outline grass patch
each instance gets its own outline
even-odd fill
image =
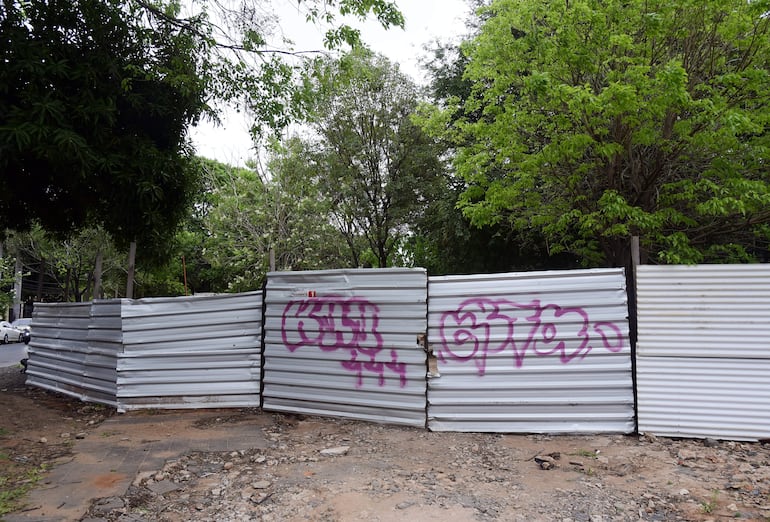
[[[16,477],[11,477],[4,475],[0,475],[0,516],[10,513],[22,507],[21,500],[27,493],[40,479],[42,475],[46,470],[45,465],[29,470],[23,475]]]
[[[597,458],[598,454],[599,453],[595,451],[581,449],[571,455],[578,456],[588,458],[593,458],[593,459]]]
[[[716,509],[717,505],[718,490],[714,490],[711,495],[711,499],[708,501],[701,502],[701,510],[706,514],[710,514]]]

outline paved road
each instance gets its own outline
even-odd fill
[[[25,345],[22,343],[15,342],[17,343],[0,344],[0,367],[5,367],[17,365],[22,358],[26,357],[24,349]]]

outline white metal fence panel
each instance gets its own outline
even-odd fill
[[[770,359],[770,319],[770,264],[765,264],[744,265],[639,266],[637,272],[639,332],[638,354],[642,356],[743,358]]]
[[[705,437],[752,440],[770,437],[770,384],[767,379],[770,362],[770,264],[749,265],[639,266],[637,272],[638,341],[637,346],[637,390],[639,430],[665,436]]]
[[[770,359],[670,357],[656,357],[644,356],[637,360],[637,379],[639,391],[639,430],[663,436],[676,437],[714,438],[732,440],[751,440],[766,439],[770,437],[770,386],[767,379],[770,374]]]
[[[104,394],[104,402],[116,406],[117,380],[117,360],[122,351],[121,308],[122,299],[112,299],[110,300],[96,300],[91,303],[88,336],[88,349],[85,361],[88,374],[92,380]]]
[[[265,361],[263,407],[270,410],[345,417],[416,426],[425,426],[426,355],[417,338],[426,332],[427,275],[423,269],[355,269],[343,270],[269,273],[266,291],[265,338]]]
[[[599,269],[460,276],[431,277],[429,283],[429,343],[438,364],[429,378],[428,403],[428,427],[436,431],[583,433],[607,432],[628,433],[634,431],[634,405],[625,277],[623,269]]]
[[[102,301],[95,304],[89,303],[59,303],[55,304],[37,303],[34,309],[32,324],[33,335],[29,347],[29,357],[26,383],[86,400],[116,406],[115,386],[116,356],[121,345],[110,343],[92,346],[88,340],[91,335],[92,313],[96,314],[100,326],[114,308],[114,303]]]
[[[262,292],[167,298],[151,298],[124,302],[122,310],[123,350],[117,364],[118,407],[120,411],[149,408],[260,407],[260,393],[262,308]]]

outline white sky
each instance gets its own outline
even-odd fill
[[[397,28],[384,31],[375,20],[361,24],[351,24],[361,29],[363,40],[374,50],[401,64],[402,71],[414,78],[419,83],[424,83],[425,79],[421,74],[418,61],[424,54],[423,46],[437,39],[444,40],[458,38],[466,32],[464,25],[468,8],[464,0],[396,0],[405,18],[405,30]],[[191,133],[198,155],[216,159],[229,164],[242,166],[255,155],[248,132],[249,120],[246,114],[232,111],[223,116],[222,126],[216,127],[211,123],[204,121]],[[296,0],[275,0],[282,30],[296,43],[297,50],[322,48],[322,31],[305,22],[301,15],[297,15]]]

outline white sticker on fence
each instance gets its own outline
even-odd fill
[[[269,273],[265,298],[265,359],[263,407],[267,410],[336,416],[416,426],[425,426],[426,356],[419,340],[426,330],[427,275],[423,269],[357,269],[343,270]]]
[[[431,430],[442,431],[584,433],[607,432],[628,433],[634,430],[634,407],[625,277],[623,269],[596,269],[465,276],[431,277],[429,284],[429,344],[436,359],[429,380],[428,403],[428,425]]]

